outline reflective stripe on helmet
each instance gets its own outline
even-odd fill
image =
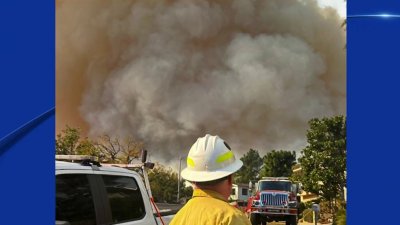
[[[216,160],[217,163],[221,163],[232,158],[233,156],[234,158],[234,155],[232,151],[229,151],[217,157]]]
[[[193,159],[192,159],[189,157],[187,157],[187,165],[191,167],[195,167],[195,163],[194,163]]]

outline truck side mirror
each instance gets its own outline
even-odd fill
[[[155,165],[154,163],[149,162],[145,162],[144,165],[146,168],[153,169]]]
[[[292,184],[291,188],[291,192],[295,194],[297,194],[297,189],[298,189],[296,184]]]
[[[299,194],[301,191],[301,187],[299,183],[295,183],[297,184],[293,184],[292,187],[292,192],[296,194]]]

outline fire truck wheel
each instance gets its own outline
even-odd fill
[[[250,220],[252,225],[260,225],[260,221],[261,223],[260,219],[261,219],[259,215],[256,213],[250,213]]]
[[[297,216],[292,216],[288,217],[286,221],[286,225],[297,225]]]

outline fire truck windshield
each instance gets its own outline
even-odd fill
[[[286,191],[290,192],[291,190],[291,186],[292,186],[291,182],[285,181],[261,181],[259,185],[259,189],[260,191],[265,190],[275,190]]]

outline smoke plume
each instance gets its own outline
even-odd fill
[[[250,148],[257,148],[264,155],[268,149],[298,150],[305,144],[307,123],[311,118],[344,114],[346,110],[345,32],[340,27],[342,21],[333,9],[320,9],[315,0],[235,0],[221,1],[191,0],[56,0],[57,124],[80,125],[91,136],[106,134],[122,136],[130,135],[144,141],[153,158],[164,160],[176,159],[178,155],[184,155],[197,138],[207,133],[220,135],[237,152],[244,153]]]

